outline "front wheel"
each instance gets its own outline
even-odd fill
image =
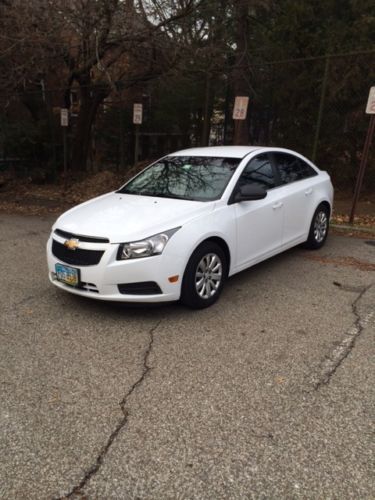
[[[207,241],[203,243],[195,250],[190,258],[185,270],[182,284],[181,297],[181,302],[189,307],[197,309],[208,307],[214,303],[219,297],[228,273],[228,265],[226,255],[220,246],[214,242]]]
[[[326,240],[328,234],[329,226],[329,216],[330,212],[328,207],[324,204],[320,204],[317,208],[314,214],[311,224],[309,233],[308,238],[304,246],[309,249],[317,249],[321,248],[324,244]]]

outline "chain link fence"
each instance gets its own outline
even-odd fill
[[[369,89],[375,83],[375,51],[367,53],[343,54],[269,62],[257,61],[245,69],[250,99],[248,118],[249,143],[256,145],[272,145],[294,149],[314,160],[318,166],[330,172],[337,187],[349,190],[353,188],[370,117],[365,112]],[[50,111],[42,115],[37,128],[30,122],[26,131],[26,111],[18,103],[19,113],[10,114],[6,111],[0,113],[0,170],[12,168],[19,175],[29,175],[30,170],[48,172],[55,176],[61,169],[63,153],[62,136],[58,113]],[[88,162],[89,170],[95,171],[105,168],[121,170],[134,163],[135,128],[132,122],[132,101],[109,101],[100,107],[94,124]],[[168,129],[160,129],[152,125],[152,115],[164,113],[168,119],[168,110],[161,109],[157,101],[149,98],[140,132],[140,160],[157,158],[171,151],[199,144],[199,136],[193,132],[196,122],[182,129],[178,116],[170,120]],[[210,144],[231,144],[233,139],[233,121],[231,117],[234,95],[225,95],[224,85],[219,84],[211,122]],[[370,152],[369,163],[365,178],[365,187],[368,191],[375,187],[375,152],[373,147]],[[58,91],[44,89],[39,98],[54,103],[58,100]],[[73,116],[68,134],[68,148],[77,117]]]
[[[335,55],[319,58],[301,59],[254,64],[248,77],[250,97],[249,112],[249,123],[250,143],[254,144],[279,146],[297,150],[316,162],[318,166],[329,171],[338,187],[351,189],[355,181],[370,116],[365,114],[365,109],[370,87],[375,84],[375,52],[367,54]],[[368,189],[375,187],[375,151],[372,150],[366,175],[366,184]],[[231,143],[231,129],[224,141]]]

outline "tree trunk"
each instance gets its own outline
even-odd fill
[[[81,86],[81,100],[77,123],[72,142],[72,156],[71,167],[74,172],[81,172],[86,171],[88,154],[91,143],[92,126],[95,120],[97,112],[99,106],[108,95],[109,92],[106,88],[102,87],[91,89],[86,83]]]
[[[201,135],[201,146],[208,146],[209,142],[210,133],[211,127],[211,121],[213,110],[213,88],[211,75],[207,72],[205,83],[205,96],[203,114],[203,119]]]
[[[246,78],[247,42],[249,33],[248,18],[248,2],[245,0],[238,0],[234,3],[235,11],[236,35],[236,44],[237,46],[235,64],[233,71],[233,85],[235,98],[237,96],[249,96],[249,87]],[[247,118],[244,120],[235,120],[234,127],[234,134],[233,143],[236,145],[247,145],[249,140],[249,123]]]

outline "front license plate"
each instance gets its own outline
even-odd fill
[[[79,269],[57,263],[55,266],[56,276],[57,280],[62,282],[71,286],[77,286],[79,283]]]

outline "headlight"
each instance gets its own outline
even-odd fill
[[[121,244],[117,256],[117,260],[124,260],[147,257],[155,255],[161,254],[170,238],[180,227],[179,227],[157,234],[143,240]]]

